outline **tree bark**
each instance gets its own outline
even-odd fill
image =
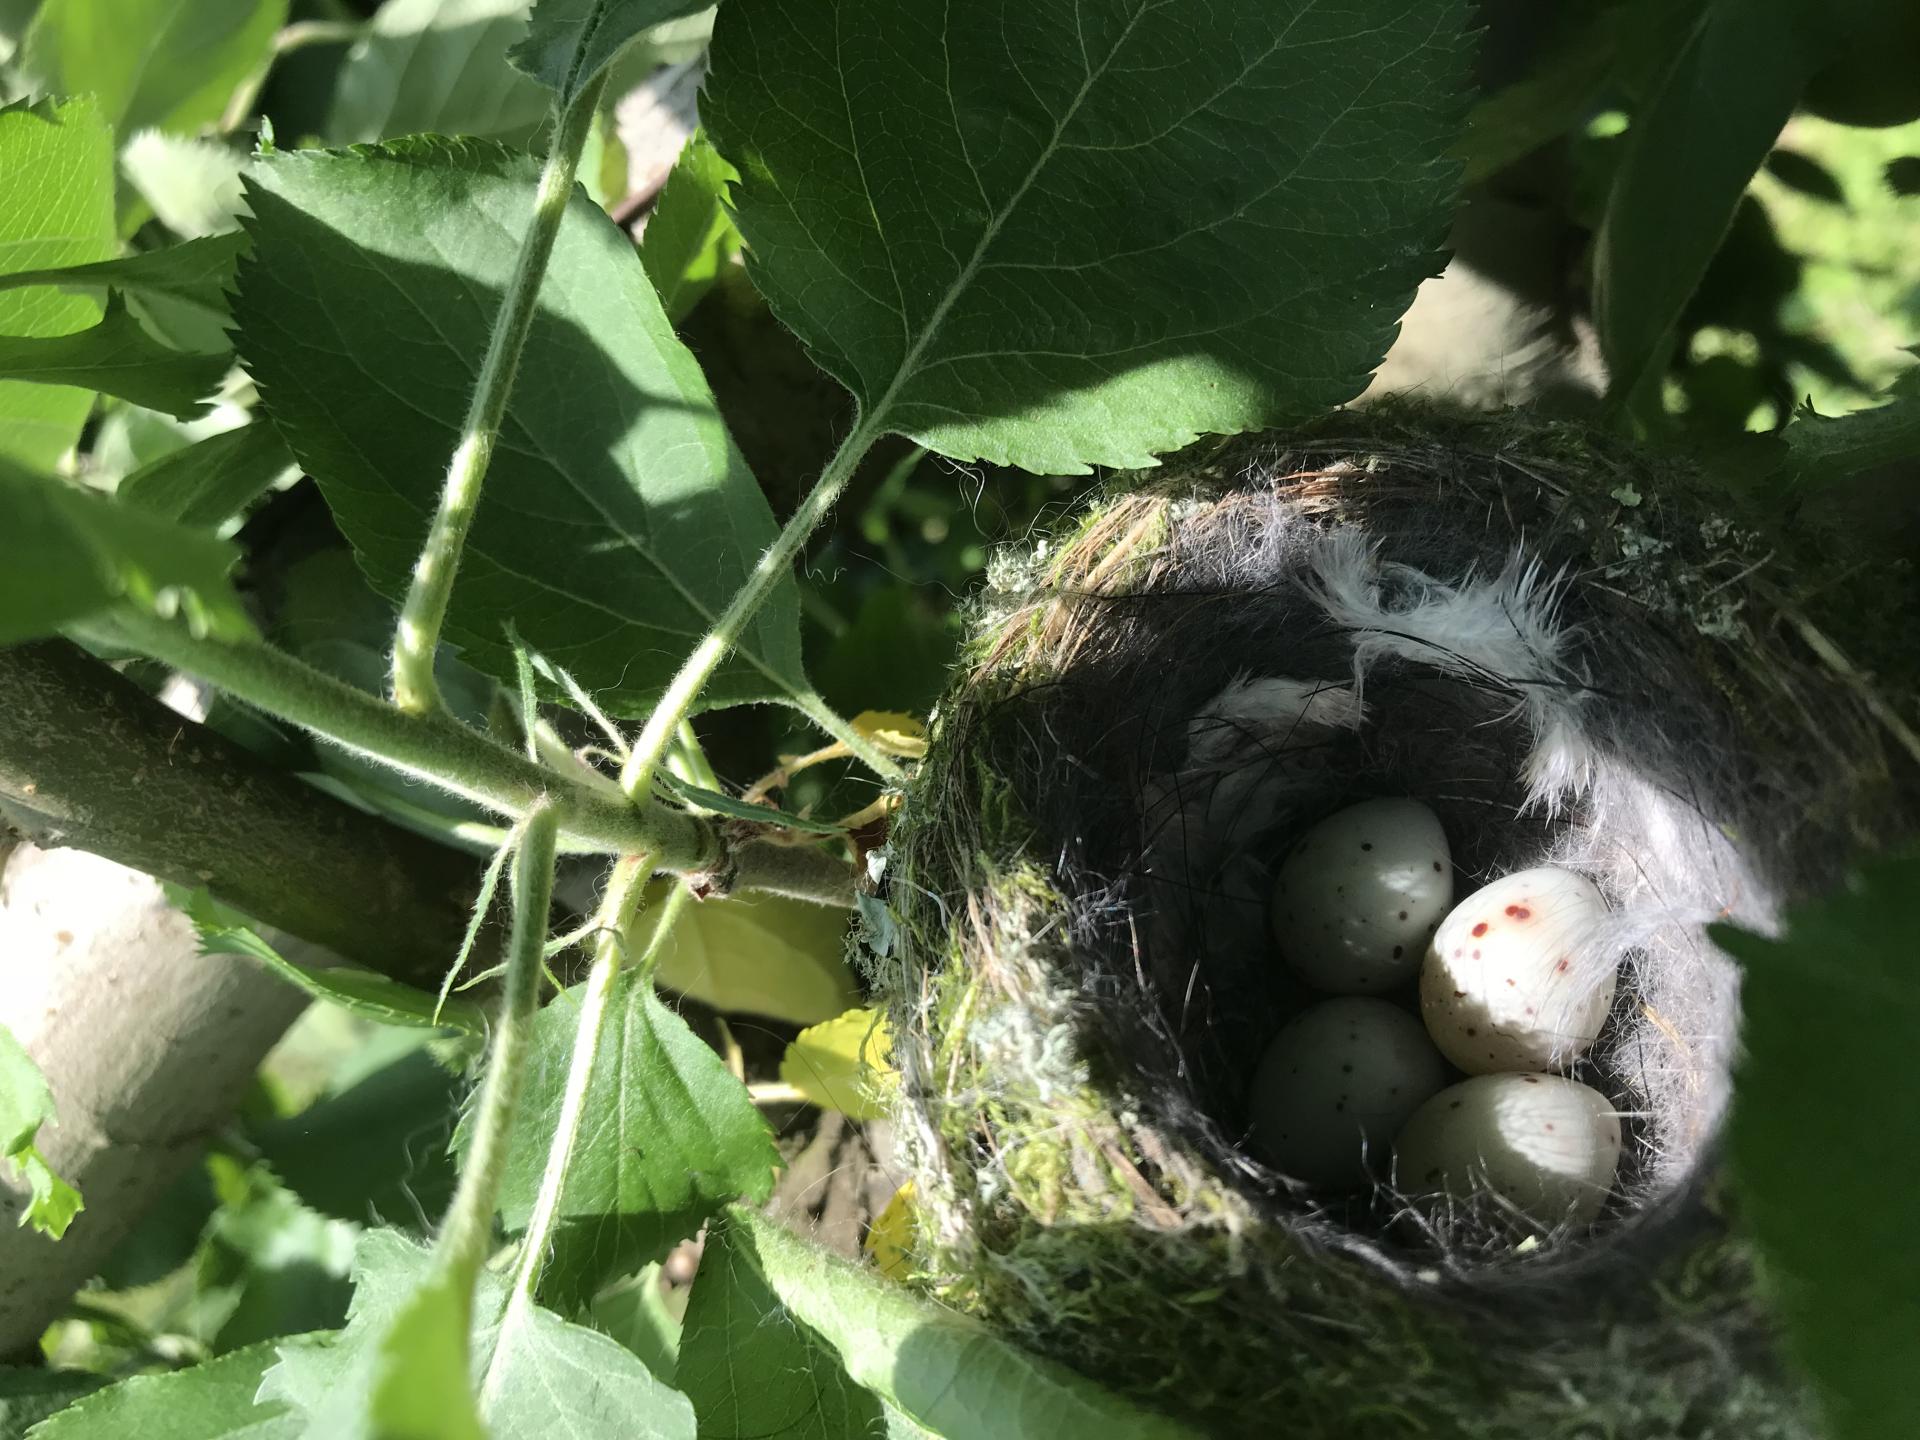
[[[68,641],[46,641],[0,650],[0,814],[39,846],[75,846],[184,886],[197,887],[268,925],[323,946],[359,966],[436,989],[463,935],[480,868],[474,860],[324,795],[219,734],[180,715]]]
[[[192,923],[168,905],[157,881],[78,850],[43,851],[20,845],[0,869],[0,1020],[24,1046],[49,1080],[59,1119],[40,1131],[39,1148],[54,1170],[80,1190],[86,1207],[58,1243],[17,1223],[25,1197],[10,1177],[0,1179],[0,1357],[25,1354],[148,1209],[231,1117],[265,1054],[307,1003],[301,992],[248,959],[201,953]],[[297,940],[273,937],[305,961]]]

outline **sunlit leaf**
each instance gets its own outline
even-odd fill
[[[641,714],[729,600],[775,532],[770,508],[727,434],[696,361],[673,335],[628,237],[578,194],[561,227],[484,495],[464,552],[445,635],[471,663],[509,681],[514,673],[506,623],[616,714]],[[433,141],[352,153],[286,152],[262,159],[250,189],[252,257],[243,263],[235,309],[242,353],[294,454],[317,480],[375,587],[396,601],[405,591],[534,200],[532,163],[491,144]],[[796,590],[783,583],[707,692],[710,704],[770,698],[801,687]]]
[[[1452,0],[1410,6],[1395,0],[1225,0],[1199,7],[1140,0],[963,0],[937,7],[885,0],[731,0],[719,9],[703,115],[718,150],[742,172],[732,195],[753,281],[822,366],[854,392],[870,425],[901,432],[946,455],[1076,474],[1095,464],[1139,465],[1206,432],[1234,432],[1314,415],[1360,392],[1419,281],[1438,270],[1460,166],[1447,157],[1464,105],[1467,7]]]
[[[724,1012],[762,1015],[803,1025],[829,1020],[859,1002],[859,991],[846,963],[848,915],[834,908],[775,896],[751,894],[734,896],[722,902],[684,906],[656,957],[655,979],[665,986]],[[661,906],[654,905],[644,914],[634,943],[649,945]]]
[[[0,1163],[28,1185],[29,1201],[19,1221],[58,1240],[83,1206],[81,1195],[51,1169],[35,1145],[41,1126],[56,1121],[56,1109],[51,1090],[37,1064],[5,1025],[0,1025]]]
[[[642,32],[708,8],[706,0],[536,0],[526,38],[509,53],[513,64],[556,93],[562,103],[570,103]]]
[[[671,321],[678,323],[711,288],[723,265],[730,263],[739,250],[739,237],[724,206],[726,185],[738,176],[701,133],[695,132],[676,163],[648,219],[639,246],[641,259]]]
[[[340,66],[324,128],[326,141],[337,144],[366,142],[425,132],[495,136],[530,135],[546,115],[551,96],[506,63],[507,51],[527,33],[527,0],[387,0],[377,11]]]
[[[899,1082],[890,1062],[891,1039],[885,1014],[872,1009],[854,1009],[826,1022],[803,1029],[784,1053],[779,1070],[781,1080],[799,1090],[812,1103],[859,1120],[877,1119],[888,1111],[889,1090]]]
[[[179,1371],[134,1376],[97,1392],[48,1419],[33,1430],[33,1440],[103,1440],[107,1437],[138,1437],[142,1440],[300,1440],[307,1434],[297,1413],[281,1402],[256,1403],[254,1398],[263,1374],[276,1362],[275,1344],[259,1344]]]

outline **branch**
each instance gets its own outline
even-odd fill
[[[262,922],[328,948],[366,968],[432,989],[461,940],[478,872],[473,860],[318,792],[218,733],[182,717],[107,666],[66,641],[46,641],[0,650],[0,812],[42,848],[71,845],[181,885],[207,888],[218,898]]]

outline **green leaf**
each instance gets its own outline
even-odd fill
[[[35,1146],[41,1125],[56,1121],[56,1105],[45,1077],[24,1047],[5,1025],[0,1025],[0,1161],[9,1162],[29,1188],[30,1200],[19,1221],[57,1240],[62,1236],[76,1214],[84,1207],[80,1194],[52,1171]]]
[[[455,1188],[454,1168],[447,1151],[459,1103],[469,1087],[424,1047],[377,1069],[359,1081],[296,1114],[259,1127],[250,1137],[278,1176],[306,1204],[328,1216],[361,1224],[375,1217],[391,1224],[422,1224],[443,1210]]]
[[[700,131],[688,140],[647,220],[639,245],[640,258],[670,320],[677,324],[711,288],[723,265],[730,263],[740,248],[739,236],[724,206],[726,187],[739,177]]]
[[[255,1392],[275,1358],[275,1344],[259,1344],[183,1370],[159,1374],[134,1376],[97,1392],[40,1424],[32,1433],[32,1440],[103,1440],[107,1437],[138,1437],[142,1440],[300,1440],[306,1435],[299,1418],[284,1402],[255,1403]]]
[[[692,1402],[702,1440],[867,1440],[881,1425],[882,1401],[851,1381],[832,1346],[786,1311],[760,1268],[750,1236],[744,1240],[732,1222],[711,1227],[689,1300],[674,1381]]]
[[[41,270],[98,261],[111,257],[116,249],[112,137],[92,100],[75,100],[56,105],[0,108],[0,174],[5,177],[6,203],[0,206],[0,272]],[[41,473],[50,473],[77,440],[95,401],[91,391],[0,380],[0,462],[11,461]],[[98,298],[40,289],[0,293],[0,336],[58,336],[97,322],[103,310]]]
[[[200,890],[186,896],[179,902],[198,932],[203,953],[236,955],[252,959],[315,998],[337,1004],[350,1013],[376,1023],[431,1029],[456,1029],[474,1035],[485,1034],[489,1020],[485,1009],[472,1001],[451,997],[442,1005],[434,995],[381,974],[345,967],[314,970],[287,959],[252,929],[249,921]]]
[[[180,352],[158,343],[116,297],[109,301],[101,320],[90,328],[69,334],[26,337],[0,336],[0,378],[100,391],[187,420],[205,410],[205,399],[220,386],[230,362],[228,355]]]
[[[123,601],[166,616],[184,608],[198,631],[224,638],[245,638],[254,634],[247,613],[225,577],[236,553],[229,544],[205,533],[169,524],[56,480],[0,474],[0,645],[45,634]]]
[[[561,229],[481,504],[465,549],[446,634],[471,663],[508,681],[515,672],[504,628],[510,619],[529,646],[574,675],[610,712],[643,714],[776,534],[770,509],[726,431],[696,361],[674,336],[627,236],[577,192]],[[236,309],[242,352],[296,458],[318,481],[375,587],[396,601],[404,594],[534,200],[531,163],[491,144],[436,141],[346,154],[287,152],[263,159],[250,184],[252,256],[242,264]],[[796,588],[785,580],[705,696],[712,705],[762,699],[802,688]]]
[[[521,1312],[522,1322],[502,1336],[498,1323],[506,1288],[499,1277],[483,1272],[474,1303],[473,1364],[477,1375],[491,1362],[497,1372],[486,1422],[494,1440],[694,1440],[693,1419],[686,1400],[655,1380],[635,1357],[608,1338],[538,1309]],[[346,1329],[327,1344],[288,1347],[261,1387],[262,1398],[297,1406],[309,1428],[300,1433],[332,1440],[408,1440],[417,1435],[460,1435],[459,1429],[378,1430],[373,1409],[375,1378],[397,1324],[421,1316],[407,1313],[434,1274],[432,1254],[389,1231],[372,1231],[362,1240],[352,1316]],[[420,1400],[449,1399],[441,1388],[424,1386]]]
[[[1920,975],[1913,963],[1920,932],[1920,857],[1871,863],[1845,890],[1792,910],[1783,939],[1767,939],[1725,926],[1712,927],[1713,938],[1743,964],[1741,1043],[1729,1135],[1744,1220],[1758,1240],[1794,1347],[1823,1392],[1836,1440],[1888,1440],[1920,1433],[1920,1397],[1911,1380],[1911,1359],[1920,1340],[1920,1243],[1913,1230],[1912,1196],[1920,1185],[1920,1107],[1878,1101],[1906,1095],[1912,1081],[1913,1037],[1920,1028]]]
[[[381,1440],[486,1440],[469,1379],[466,1330],[471,1326],[472,1299],[462,1277],[436,1272],[420,1285],[392,1321],[375,1354],[369,1430]]]
[[[860,1003],[859,990],[845,961],[849,915],[832,907],[768,895],[736,895],[722,902],[683,906],[656,958],[655,978],[660,984],[725,1012],[762,1015],[804,1026],[827,1021]],[[656,900],[643,913],[632,942],[642,951],[650,944],[662,909]]]
[[[213,435],[165,455],[128,475],[115,491],[118,503],[155,517],[198,529],[217,529],[292,472],[293,463],[283,440],[269,424],[256,422]]]
[[[1920,456],[1920,370],[1919,366],[1905,372],[1884,392],[1885,404],[1838,417],[1825,417],[1807,410],[1796,416],[1781,435],[1787,451],[1782,479],[1814,490],[1864,472]]]
[[[20,271],[0,276],[0,290],[29,286],[53,286],[82,293],[105,286],[144,296],[156,295],[180,300],[215,316],[225,317],[228,309],[224,291],[231,282],[244,239],[237,232],[190,240],[160,249],[90,263]]]
[[[669,1380],[674,1374],[683,1330],[681,1319],[668,1304],[663,1291],[659,1264],[648,1264],[635,1275],[599,1293],[591,1301],[586,1319],[595,1329],[615,1340],[639,1358],[656,1377]]]
[[[1469,184],[1479,183],[1590,118],[1597,98],[1613,74],[1621,27],[1628,21],[1627,7],[1613,4],[1587,17],[1584,24],[1573,25],[1532,65],[1525,76],[1475,103],[1455,151],[1466,163],[1464,179]]]
[[[703,113],[716,146],[743,174],[732,194],[752,280],[825,369],[854,391],[868,427],[901,432],[946,456],[1077,474],[1096,464],[1138,466],[1205,433],[1230,433],[1312,416],[1360,393],[1420,280],[1438,272],[1460,166],[1446,156],[1463,107],[1467,6],[1454,0],[1411,6],[1396,0],[1226,0],[1200,7],[1139,0],[963,0],[944,6],[900,5],[891,0],[731,0],[719,10]]]
[[[691,784],[663,770],[657,777],[663,788],[677,800],[716,814],[805,833],[826,836],[843,836],[846,832],[843,826],[797,815],[774,806],[745,802],[728,795]]]
[[[708,1235],[708,1254],[718,1242],[730,1268],[751,1267],[793,1323],[838,1356],[852,1382],[870,1390],[931,1435],[969,1440],[1109,1440],[1116,1435],[1135,1440],[1194,1440],[1193,1432],[1173,1421],[1136,1408],[1063,1367],[1021,1351],[975,1319],[926,1302],[899,1285],[803,1241],[756,1214],[735,1207]]]
[[[506,63],[507,50],[526,33],[527,0],[389,0],[376,13],[341,65],[324,128],[327,141],[338,144],[376,141],[396,136],[429,132],[529,138],[548,113],[550,95]]]
[[[537,1308],[526,1313],[526,1320],[500,1338],[494,1378],[498,1392],[485,1417],[495,1440],[553,1440],[556,1435],[572,1440],[696,1440],[695,1416],[687,1398],[654,1378],[640,1361],[612,1339]]]
[[[22,1366],[0,1366],[0,1440],[21,1440],[32,1426],[101,1388],[107,1383],[104,1377],[86,1372]]]
[[[575,1146],[542,1288],[562,1304],[582,1301],[599,1282],[655,1260],[727,1203],[742,1196],[757,1202],[769,1193],[778,1159],[768,1129],[743,1088],[711,1049],[656,997],[650,985],[630,972],[618,980],[586,1102],[587,1125]],[[538,1191],[562,1100],[579,1006],[563,1002],[549,1005],[537,1019],[526,1094],[510,1142],[500,1197],[501,1215],[511,1233],[524,1229]],[[455,1146],[464,1153],[469,1127],[464,1119]]]
[[[1594,250],[1593,279],[1595,319],[1616,403],[1652,399],[1643,390],[1663,371],[1678,320],[1726,233],[1741,197],[1791,114],[1806,80],[1825,54],[1816,10],[1800,0],[1705,0],[1635,114],[1612,184]]]
[[[121,136],[149,127],[189,134],[219,121],[239,87],[248,82],[270,61],[274,36],[287,19],[287,0],[58,0],[42,7],[26,35],[21,66],[55,94],[96,96],[110,124]]]
[[[708,0],[538,0],[533,8],[526,38],[508,53],[513,64],[555,93],[560,104],[569,104],[619,55],[623,48],[646,30],[708,8]]]

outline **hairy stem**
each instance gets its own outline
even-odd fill
[[[630,857],[615,867],[593,924],[597,931],[592,965],[583,987],[569,1070],[540,1185],[530,1214],[494,1353],[495,1357],[510,1351],[509,1337],[531,1312],[558,1216],[568,1170],[581,1127],[594,1066],[599,1053],[609,1006],[623,965],[625,937],[640,906],[647,872],[642,861]],[[480,1386],[480,1408],[484,1417],[493,1400],[500,1372],[491,1361]],[[668,933],[674,915],[663,912],[655,931],[655,944]]]
[[[718,843],[710,826],[693,817],[653,805],[636,805],[546,769],[449,718],[413,716],[267,645],[195,638],[182,626],[128,608],[115,612],[111,627],[100,630],[102,640],[129,644],[155,659],[204,679],[255,707],[440,787],[518,818],[540,800],[550,798],[563,831],[574,839],[612,853],[649,853],[664,870],[697,869],[718,857]]]
[[[557,817],[551,805],[535,804],[523,827],[511,872],[512,918],[505,983],[475,1117],[472,1143],[437,1243],[438,1255],[461,1282],[470,1286],[486,1256],[492,1231],[492,1219],[507,1156],[507,1144],[522,1091],[538,1000],[555,868]]]
[[[904,783],[906,774],[896,761],[831,707],[816,692],[808,691],[790,697],[788,703],[805,715],[822,730],[845,746],[856,757],[882,778],[895,786]]]
[[[733,647],[776,586],[789,575],[803,545],[833,507],[877,433],[862,422],[857,424],[836,452],[805,499],[758,561],[727,607],[675,675],[648,718],[621,772],[621,786],[630,797],[649,794],[655,769],[712,674]]]
[[[605,81],[603,74],[557,113],[552,141],[538,183],[534,209],[501,308],[495,319],[459,442],[450,461],[440,501],[415,568],[396,631],[392,663],[394,702],[405,713],[428,714],[443,708],[434,674],[434,659],[464,545],[496,443],[551,253],[573,190],[576,170]]]

